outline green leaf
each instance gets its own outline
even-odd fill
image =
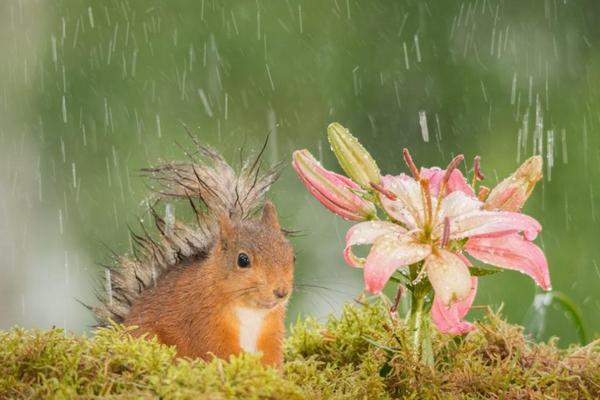
[[[389,278],[394,282],[399,283],[403,285],[412,290],[412,283],[410,279],[405,275],[401,273],[396,273]]]
[[[588,337],[583,315],[582,311],[572,298],[564,293],[563,292],[553,291],[552,296],[553,301],[560,305],[570,316],[575,326],[578,333],[581,344],[584,344],[588,342]]]
[[[473,276],[483,276],[492,275],[503,271],[505,271],[501,268],[490,266],[480,266],[478,267],[473,267],[469,268],[470,274]]]
[[[547,309],[552,305],[558,305],[568,314],[576,329],[581,344],[587,343],[588,337],[586,326],[582,311],[571,297],[562,292],[554,291],[547,293],[541,293],[536,295],[528,313],[525,324],[527,332],[531,334],[537,339],[541,339],[544,333],[546,322]]]

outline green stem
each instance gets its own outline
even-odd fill
[[[411,334],[411,341],[412,347],[415,352],[415,357],[416,355],[418,359],[420,349],[421,339],[422,326],[423,314],[424,298],[416,295],[415,291],[413,291],[411,299],[411,310],[409,322],[409,327]]]
[[[427,295],[430,287],[418,284],[411,293],[411,310],[408,323],[411,334],[411,346],[413,350],[415,361],[419,361],[425,365],[432,367],[434,366],[433,352],[431,339],[430,308],[426,302]],[[415,274],[417,268],[411,268],[411,275]]]

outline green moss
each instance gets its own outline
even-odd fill
[[[131,338],[120,326],[99,329],[92,338],[64,335],[63,330],[29,331],[18,328],[0,333],[0,398],[127,398],[294,399],[478,398],[600,398],[600,342],[564,350],[558,349],[553,342],[536,344],[524,336],[520,327],[506,323],[496,314],[490,313],[474,332],[464,337],[434,335],[435,369],[415,364],[406,345],[407,330],[402,321],[393,321],[382,305],[347,306],[339,319],[331,317],[324,325],[309,319],[298,321],[286,342],[286,362],[283,372],[262,367],[256,357],[248,355],[209,362],[176,359],[174,349],[150,341]]]

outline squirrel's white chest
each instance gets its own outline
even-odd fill
[[[247,308],[240,308],[242,307],[236,309],[239,326],[239,343],[242,350],[249,353],[255,353],[258,351],[257,344],[259,336],[266,313],[266,310]]]

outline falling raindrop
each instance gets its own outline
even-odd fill
[[[546,160],[547,158],[547,171],[548,181],[551,181],[552,176],[551,174],[554,163],[554,130],[548,130],[547,133]]]
[[[438,113],[435,113],[436,129],[436,136],[438,149],[440,152],[441,154],[442,150],[441,146],[442,138],[442,134],[440,121]]]
[[[513,76],[512,86],[511,91],[511,97],[510,104],[513,105],[514,105],[516,100],[517,82],[517,73],[515,72]]]
[[[407,70],[410,70],[410,66],[408,52],[406,42],[403,42],[403,47],[405,63],[405,66]]]
[[[138,50],[136,49],[134,49],[132,54],[131,71],[131,77],[134,78],[136,77],[137,60],[138,54]]]
[[[58,58],[57,51],[57,46],[56,39],[55,35],[51,35],[51,40],[52,54],[52,58],[55,65],[55,68],[58,68],[57,63],[57,56]]]
[[[566,129],[562,129],[561,132],[562,155],[562,159],[564,165],[568,163],[568,151],[567,146]]]
[[[257,18],[256,16],[257,24],[257,40],[261,41],[261,18],[260,9],[258,9],[257,12]]]
[[[420,63],[421,63],[421,52],[419,44],[419,39],[417,34],[415,34],[414,39],[415,46],[417,58],[417,62]]]
[[[112,306],[113,302],[112,290],[111,271],[108,267],[105,270],[105,284],[106,294],[108,301],[109,306]]]
[[[533,103],[533,77],[531,76],[529,76],[529,83],[528,102],[528,106],[531,107]]]
[[[265,64],[266,70],[267,75],[269,80],[270,86],[272,91],[275,91],[275,87],[271,73],[270,69],[268,64]]]
[[[72,176],[73,182],[72,180],[73,188],[77,188],[77,180],[76,169],[76,165],[74,161],[72,164]]]
[[[355,66],[352,71],[353,79],[353,83],[355,97],[359,95],[359,84],[360,86],[358,75],[359,66]]]
[[[539,100],[539,95],[536,95],[536,105],[535,122],[535,126],[533,140],[533,154],[543,155],[543,119],[541,103]]]
[[[428,143],[429,141],[429,132],[427,122],[426,110],[422,110],[420,111],[419,112],[419,121],[421,132],[422,137],[424,141],[424,142]]]
[[[198,94],[200,97],[203,106],[205,110],[205,111],[209,117],[212,117],[213,115],[208,99],[203,89],[199,87],[198,92]]]
[[[161,125],[160,116],[157,112],[156,116],[156,120],[157,132],[159,138],[163,137],[162,136]]]
[[[59,223],[59,232],[62,236],[64,232],[63,221],[63,216],[62,209],[59,209],[59,217],[58,215]]]
[[[275,111],[271,108],[268,112],[267,117],[267,121],[269,133],[270,147],[270,160],[273,164],[279,161],[278,156],[278,130],[277,117]]]
[[[527,152],[528,137],[529,121],[529,107],[525,112],[523,116],[521,131],[521,139],[522,153],[526,154]]]
[[[93,11],[91,6],[88,7],[88,12],[89,22],[92,29],[94,28],[94,20]]]
[[[66,98],[64,94],[62,97],[62,114],[63,122],[66,123],[67,123],[67,113]]]
[[[536,295],[528,311],[525,323],[527,331],[533,334],[537,338],[541,338],[545,330],[546,324],[546,315],[548,307],[552,304],[553,297],[553,293],[541,293]]]
[[[517,148],[517,154],[516,159],[517,163],[520,163],[521,161],[521,152],[523,136],[523,129],[521,128],[518,129]]]

